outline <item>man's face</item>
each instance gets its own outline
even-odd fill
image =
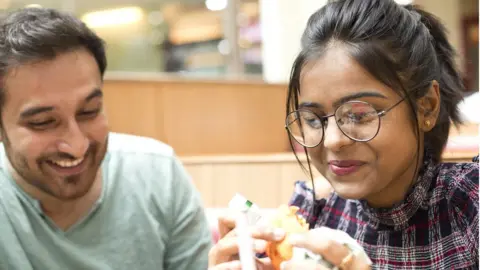
[[[103,110],[102,81],[98,66],[93,56],[84,48],[58,55],[55,59],[21,65],[13,69],[6,75],[4,83],[6,92],[2,115],[2,138],[9,161],[21,180],[48,194],[61,200],[73,200],[86,194],[92,186],[106,152],[108,132],[107,120]]]

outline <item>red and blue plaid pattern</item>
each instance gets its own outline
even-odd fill
[[[290,204],[300,207],[300,211],[309,222],[312,227],[324,226],[345,231],[362,245],[373,262],[373,269],[479,269],[479,258],[478,254],[479,238],[479,218],[478,214],[479,200],[478,192],[479,178],[479,163],[447,163],[435,164],[427,158],[420,173],[419,180],[407,195],[404,201],[388,209],[374,209],[370,207],[363,201],[343,199],[333,192],[328,199],[324,199],[313,202],[312,190],[307,187],[305,183],[300,181],[295,184],[295,192]]]

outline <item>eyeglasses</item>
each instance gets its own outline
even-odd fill
[[[306,147],[310,148],[318,146],[324,140],[325,127],[328,122],[328,118],[334,116],[337,125],[344,135],[352,140],[360,142],[366,142],[372,140],[378,134],[381,123],[381,117],[385,116],[392,109],[402,102],[405,98],[402,99],[389,108],[378,112],[371,104],[361,101],[353,101],[347,102],[338,107],[333,114],[320,117],[315,113],[306,109],[301,109],[290,112],[286,118],[286,123],[285,127],[290,135],[300,144]]]

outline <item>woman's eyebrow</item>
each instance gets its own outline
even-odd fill
[[[378,97],[383,99],[387,99],[388,98],[384,95],[380,93],[376,92],[364,91],[366,92],[358,92],[341,98],[335,102],[334,103],[334,107],[337,107],[346,102],[357,99],[365,97]],[[319,103],[315,102],[302,102],[299,104],[299,108],[313,108],[322,109],[323,107],[324,106]]]
[[[360,98],[367,97],[377,97],[385,99],[389,99],[384,95],[383,94],[376,92],[367,91],[363,92],[358,92],[341,98],[335,102],[334,103],[334,107],[337,107],[346,102]]]
[[[320,109],[324,107],[320,104],[316,102],[302,102],[299,104],[299,108],[316,108]]]

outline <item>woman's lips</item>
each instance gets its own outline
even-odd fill
[[[343,176],[351,174],[357,171],[361,166],[365,164],[364,162],[356,160],[333,160],[328,162],[329,168],[333,173],[339,176]]]

